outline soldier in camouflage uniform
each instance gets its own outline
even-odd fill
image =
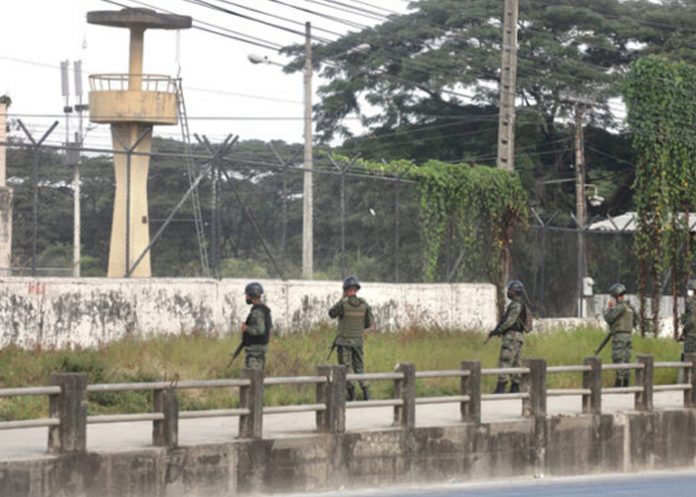
[[[346,366],[349,373],[361,374],[365,372],[364,365],[363,333],[365,329],[374,328],[374,319],[371,309],[365,300],[356,295],[361,286],[357,278],[350,276],[343,281],[343,297],[329,309],[329,316],[333,319],[338,319],[337,335],[334,343],[337,348],[338,364]],[[362,379],[359,383],[363,393],[364,400],[370,400],[370,393],[368,383]],[[355,400],[355,387],[353,382],[347,382],[347,401]]]
[[[632,349],[632,339],[631,334],[633,330],[639,323],[638,314],[631,304],[625,299],[626,288],[622,283],[617,283],[611,286],[609,291],[612,298],[608,303],[608,307],[604,313],[604,319],[608,323],[612,337],[612,363],[629,363],[631,359]],[[616,371],[615,387],[628,387],[630,378],[630,370],[626,369],[620,369]]]
[[[502,318],[494,330],[489,333],[489,337],[502,336],[502,339],[498,363],[499,368],[519,367],[522,348],[524,343],[524,325],[526,318],[526,313],[530,312],[523,301],[524,293],[524,286],[519,280],[513,280],[507,284],[507,296],[510,301],[506,308]],[[503,374],[499,376],[497,386],[493,393],[504,393],[507,382],[511,379],[510,393],[516,393],[520,391],[520,382],[521,378],[519,374],[511,375]]]
[[[265,364],[265,356],[270,338],[270,334],[272,326],[271,311],[265,304],[261,302],[261,297],[264,292],[262,285],[257,282],[251,282],[245,288],[246,303],[252,306],[247,318],[241,327],[243,338],[245,357],[245,368],[258,368],[263,369]]]
[[[682,333],[679,340],[684,342],[683,353],[696,353],[696,280],[689,280],[687,284],[687,298],[685,302],[685,311],[680,318],[680,321],[683,327]]]

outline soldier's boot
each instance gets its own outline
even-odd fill
[[[620,387],[622,387],[623,381],[618,377],[616,377],[614,384],[614,386],[615,388]]]
[[[371,400],[371,395],[368,386],[361,386],[361,387],[363,394],[363,400],[367,401]]]
[[[354,385],[348,383],[347,388],[347,393],[346,400],[349,401],[354,401],[355,399],[355,389]]]
[[[494,391],[493,390],[493,394],[501,394],[505,392],[505,388],[507,383],[506,381],[498,381],[497,385]]]
[[[514,380],[511,384],[510,388],[509,393],[519,393],[520,391],[520,386],[518,382],[514,382]]]

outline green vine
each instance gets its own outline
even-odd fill
[[[436,281],[441,274],[450,280],[467,276],[469,280],[489,281],[497,285],[499,307],[504,303],[503,284],[509,268],[509,250],[512,230],[516,224],[527,222],[527,197],[517,173],[489,167],[431,161],[419,166],[406,161],[399,161],[386,164],[362,162],[363,167],[373,172],[393,173],[416,180],[421,191],[420,222],[423,246],[423,276],[426,281]],[[456,248],[457,257],[451,267],[446,267],[444,256],[446,248]]]
[[[673,318],[677,317],[676,300],[680,287],[684,289],[691,261],[688,217],[696,191],[696,98],[696,67],[682,62],[675,63],[657,55],[637,60],[632,66],[625,84],[625,97],[628,109],[628,121],[638,159],[635,181],[633,187],[638,219],[635,247],[640,266],[641,332],[647,332],[646,303],[650,297],[652,305],[651,319],[653,332],[657,332],[659,320],[659,308],[664,276],[668,269],[672,272]],[[675,337],[677,332],[675,319]]]

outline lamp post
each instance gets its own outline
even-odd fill
[[[313,173],[312,112],[312,80],[313,72],[311,34],[311,23],[307,22],[305,26],[305,64],[303,77],[304,85],[304,167],[303,200],[302,271],[304,279],[313,279]],[[246,57],[253,64],[266,64],[284,67],[284,65],[259,54],[250,54]],[[363,43],[335,57],[340,57],[356,53],[364,53],[370,49],[370,44]]]

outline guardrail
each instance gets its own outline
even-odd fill
[[[482,369],[479,361],[462,361],[459,369],[438,371],[416,371],[414,364],[398,364],[393,372],[360,374],[347,374],[344,366],[328,365],[319,366],[315,376],[265,378],[261,369],[243,369],[239,379],[108,384],[87,384],[87,375],[79,373],[61,373],[51,375],[51,386],[0,389],[0,397],[46,395],[49,399],[49,418],[0,422],[0,430],[34,427],[49,427],[48,453],[81,452],[86,450],[87,424],[95,424],[148,421],[153,423],[152,442],[154,446],[173,447],[178,444],[179,419],[233,416],[239,418],[239,438],[262,438],[264,416],[285,413],[315,412],[317,431],[323,433],[341,433],[345,431],[346,410],[360,408],[393,407],[393,425],[408,429],[416,426],[416,405],[456,403],[460,405],[461,423],[481,423],[481,402],[518,399],[522,401],[522,416],[530,418],[545,417],[547,412],[547,398],[557,396],[581,396],[583,414],[602,414],[602,394],[634,394],[634,409],[641,411],[653,410],[653,392],[682,391],[684,407],[696,409],[696,354],[686,354],[683,362],[669,362],[655,363],[651,355],[638,355],[636,363],[603,365],[599,357],[587,357],[582,365],[548,366],[543,359],[525,359],[523,367]],[[87,416],[88,394],[108,392],[129,392],[134,391],[153,391],[152,413]],[[179,411],[177,396],[178,389],[239,388],[239,408],[199,411]],[[264,406],[264,387],[278,385],[315,385],[315,402],[311,404],[276,406]],[[357,380],[394,381],[394,398],[346,402],[346,382]],[[416,397],[416,381],[430,378],[460,378],[458,395],[444,396]],[[519,374],[522,378],[521,393],[482,394],[482,377],[500,374]],[[628,368],[635,371],[635,387],[602,388],[602,372]],[[566,389],[547,389],[547,375],[564,373],[582,373],[582,388]],[[661,368],[684,369],[685,382],[676,384],[654,386],[654,371]]]

